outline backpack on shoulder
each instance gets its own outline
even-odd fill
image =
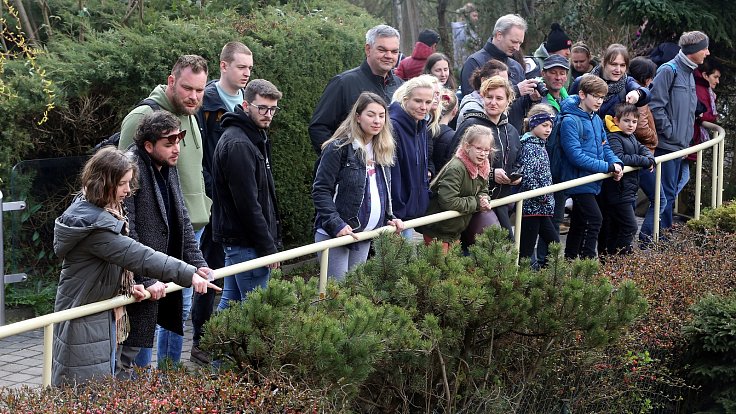
[[[94,154],[102,148],[108,146],[113,145],[117,148],[119,144],[121,132],[117,131],[93,147],[91,153]],[[153,109],[153,111],[157,111],[161,109],[160,105],[150,98],[146,98],[137,103],[133,109],[142,106],[146,105]]]
[[[558,183],[562,181],[562,173],[563,167],[562,163],[563,153],[560,136],[562,120],[566,117],[571,117],[575,119],[578,131],[582,131],[582,123],[578,117],[570,114],[566,114],[562,115],[558,115],[555,119],[552,131],[547,139],[545,147],[549,156],[550,164],[550,169],[553,183]]]

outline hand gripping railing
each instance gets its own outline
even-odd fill
[[[54,324],[123,306],[135,302],[132,298],[118,296],[112,299],[81,306],[0,327],[0,339],[26,332],[42,328],[44,332],[43,376],[42,381],[43,386],[50,386],[51,374],[53,331]],[[387,226],[370,231],[355,233],[357,240],[350,235],[335,238],[262,257],[214,270],[214,278],[218,279],[278,262],[282,262],[322,251],[320,269],[319,294],[322,299],[326,294],[328,249],[374,238],[384,232],[393,232],[395,227]],[[707,142],[676,152],[655,158],[656,164],[656,179],[655,194],[660,194],[661,162],[672,160],[697,151],[695,186],[695,219],[700,215],[702,151],[714,146],[713,156],[712,191],[712,208],[722,204],[724,145],[725,131],[719,126],[704,121],[703,125],[715,132],[715,137]],[[551,193],[607,178],[611,175],[599,173],[546,187],[512,195],[498,200],[492,200],[490,204],[494,207],[516,202],[515,242],[518,250],[520,242],[522,204],[525,199]],[[457,211],[447,211],[404,222],[408,229],[461,216]],[[659,196],[654,196],[655,206],[654,235],[658,238],[659,230]],[[182,289],[177,285],[169,282],[166,289],[166,293]],[[634,171],[638,168],[625,167],[624,172]],[[151,295],[146,291],[146,299]]]

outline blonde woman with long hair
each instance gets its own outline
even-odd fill
[[[398,233],[403,230],[403,222],[393,216],[391,196],[391,167],[394,163],[395,145],[386,116],[387,108],[383,99],[374,93],[364,92],[358,98],[349,115],[338,128],[333,136],[323,144],[312,192],[316,213],[315,242],[348,235],[355,237],[355,233],[389,225],[396,227]],[[328,260],[328,276],[341,281],[346,273],[355,266],[367,260],[371,241],[362,241],[346,246],[329,249]]]

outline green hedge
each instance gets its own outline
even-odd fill
[[[144,23],[131,19],[129,28],[119,25],[124,9],[96,1],[86,4],[89,16],[75,14],[72,3],[61,0],[50,3],[60,17],[57,29],[46,45],[47,53],[39,57],[39,65],[46,70],[55,87],[57,107],[43,126],[36,125],[43,110],[43,97],[38,80],[19,62],[11,62],[5,70],[6,83],[17,92],[18,98],[0,100],[0,112],[13,115],[0,118],[0,161],[5,179],[10,167],[20,159],[84,154],[96,143],[119,128],[120,122],[134,104],[147,95],[155,85],[164,82],[176,58],[185,53],[201,54],[210,62],[210,78],[219,78],[218,56],[222,45],[231,40],[240,40],[253,50],[255,63],[253,78],[266,78],[285,93],[280,105],[284,108],[272,123],[271,133],[274,143],[274,170],[279,200],[285,223],[285,240],[288,246],[312,241],[313,208],[310,193],[315,156],[309,143],[307,128],[312,111],[328,80],[336,74],[362,62],[365,31],[378,22],[360,9],[339,0],[330,0],[261,7],[246,16],[223,10],[230,4],[225,1],[211,2],[194,17],[191,7],[148,3]],[[242,1],[240,10],[253,10],[253,2]]]

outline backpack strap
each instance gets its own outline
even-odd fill
[[[675,65],[670,61],[668,61],[660,66],[657,70],[657,74],[663,67],[667,66],[671,69],[673,73],[673,77],[672,81],[669,86],[668,91],[668,95],[672,95],[671,94],[677,75],[677,69]]]
[[[155,111],[157,111],[161,109],[160,105],[154,100],[151,98],[146,98],[142,100],[135,106],[138,107],[146,105],[153,109]]]

